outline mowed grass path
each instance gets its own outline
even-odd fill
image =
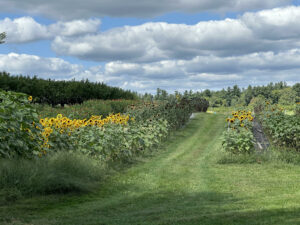
[[[198,225],[231,224],[286,224],[291,225],[300,224],[300,166],[270,163],[266,164],[217,164],[221,147],[221,134],[224,129],[224,115],[198,114],[187,126],[171,138],[163,149],[153,157],[147,159],[143,162],[137,164],[125,171],[112,177],[101,186],[99,192],[89,195],[40,197],[26,200],[21,200],[9,206],[0,206],[0,217],[14,218],[14,223],[6,224],[53,224],[92,225],[101,224],[105,225],[166,224],[193,224]]]

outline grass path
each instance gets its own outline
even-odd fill
[[[81,196],[60,196],[40,197],[21,201],[9,206],[0,206],[0,217],[13,218],[15,222],[10,224],[53,224],[92,225],[101,224],[105,225],[166,224],[193,224],[198,225],[231,224],[300,224],[300,166],[296,166],[284,164],[218,164],[217,160],[220,154],[221,142],[220,138],[224,125],[224,119],[223,115],[199,114],[184,129],[178,132],[171,139],[163,150],[155,156],[136,165],[124,172],[114,176],[101,187],[98,193]]]

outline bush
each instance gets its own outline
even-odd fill
[[[193,111],[198,112],[206,112],[209,106],[209,102],[205,99],[200,97],[194,97],[190,99],[190,103],[193,109]]]

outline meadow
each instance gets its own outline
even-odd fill
[[[263,101],[259,101],[248,107],[221,107],[217,109],[208,108],[208,101],[201,97],[179,95],[151,101],[133,100],[89,100],[79,104],[54,107],[34,102],[31,96],[20,93],[0,91],[0,139],[0,224],[177,224],[300,224],[299,188],[300,168],[299,138],[300,134],[299,103],[288,109],[293,112],[287,114],[282,106]],[[259,121],[270,142],[270,147],[262,152],[255,149],[255,139],[252,133],[253,120]],[[192,113],[196,116],[189,119]]]

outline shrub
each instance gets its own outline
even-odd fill
[[[193,109],[193,111],[198,112],[206,112],[209,106],[209,102],[205,99],[200,97],[194,97],[190,99],[190,103]]]

